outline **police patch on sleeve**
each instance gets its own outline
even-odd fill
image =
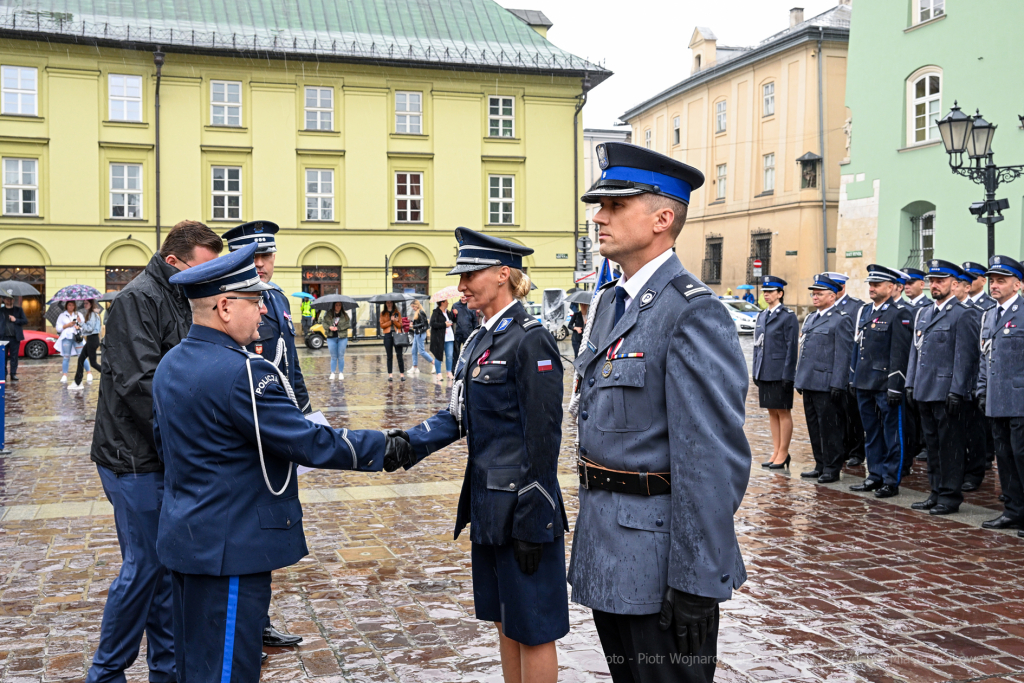
[[[279,377],[274,373],[270,373],[266,375],[255,384],[254,390],[256,395],[263,396],[264,391],[272,384],[279,383]]]

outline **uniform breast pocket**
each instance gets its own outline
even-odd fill
[[[932,335],[935,342],[940,343],[945,343],[949,340],[950,326],[948,323],[942,324],[941,323],[934,326],[932,330]]]
[[[598,371],[597,402],[595,411],[598,429],[605,432],[623,432],[642,431],[648,429],[652,423],[652,414],[648,392],[645,388],[646,378],[646,368],[645,361],[641,359],[620,359],[611,362],[612,367],[606,378],[603,369]]]
[[[471,385],[468,395],[468,401],[475,410],[494,412],[508,410],[512,404],[512,388],[508,379],[508,366],[499,366],[481,365],[473,368],[469,373],[477,375],[471,377]]]
[[[298,498],[294,497],[258,506],[258,512],[261,529],[290,529],[300,522],[302,518],[302,509]]]

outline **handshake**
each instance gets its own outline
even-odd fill
[[[390,429],[385,432],[385,450],[383,467],[386,472],[393,472],[402,467],[407,469],[415,465],[415,458],[408,434],[402,429]]]

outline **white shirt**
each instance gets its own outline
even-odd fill
[[[633,299],[640,294],[646,284],[656,271],[674,255],[671,248],[642,266],[628,281],[624,275],[617,284],[627,291],[624,310],[628,309]]]
[[[496,322],[500,320],[502,315],[517,302],[513,297],[513,300],[494,315],[487,319],[483,324],[486,330],[489,330],[493,328]]]
[[[816,315],[820,317],[822,317],[826,315],[828,311],[829,311],[836,307],[837,303],[834,303],[834,304],[823,310],[817,312]],[[814,318],[815,320],[818,318]]]
[[[1001,304],[998,306],[1000,310],[999,316],[1002,317],[1016,301],[1020,296],[1019,294],[1015,294],[1012,298],[1008,300],[1005,304]]]
[[[942,312],[952,302],[957,300],[956,297],[951,294],[944,302],[940,304],[941,303],[936,302],[935,305],[937,312]]]
[[[918,295],[919,296],[911,300],[911,303],[915,306],[917,306],[921,300],[925,298],[925,295],[922,291],[922,294]]]
[[[975,295],[976,296],[970,296],[968,297],[972,302],[977,303],[980,299],[985,293],[984,290]]]

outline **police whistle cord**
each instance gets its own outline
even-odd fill
[[[464,380],[456,379],[453,383],[448,411],[456,420],[462,429],[462,416],[464,400]],[[458,358],[453,368],[454,374],[457,376],[461,365],[466,355],[475,345],[471,343],[477,335],[485,329],[483,325],[479,325],[471,334],[463,344]]]
[[[276,369],[280,369],[280,363],[284,358],[285,368],[284,373],[278,372],[282,380],[282,383],[291,401],[298,407],[297,399],[287,377],[289,371],[287,358],[285,354],[286,344],[282,334],[279,338],[273,363]]]
[[[265,483],[268,489],[274,496],[281,496],[289,486],[294,468],[290,462],[288,465],[288,474],[285,482],[279,491],[275,491],[270,483],[265,464],[259,427],[253,379],[251,368],[251,359],[246,357],[246,366],[248,375],[255,428],[259,455],[262,472]],[[279,376],[282,374],[274,366]],[[287,388],[287,383],[285,380],[284,384]]]

